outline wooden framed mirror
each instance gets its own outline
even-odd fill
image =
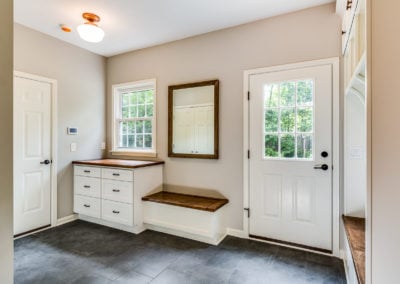
[[[169,86],[168,93],[168,156],[173,157],[188,158],[215,159],[219,159],[219,80],[206,81],[193,83]]]

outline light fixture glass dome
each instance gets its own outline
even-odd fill
[[[105,34],[103,30],[93,23],[87,22],[77,27],[77,30],[81,38],[86,41],[90,42],[95,43],[99,42],[103,40]]]

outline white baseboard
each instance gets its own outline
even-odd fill
[[[227,235],[236,237],[241,238],[246,238],[247,240],[248,236],[243,230],[241,230],[229,228],[227,228]]]
[[[71,214],[71,215],[63,217],[58,219],[57,222],[56,226],[58,226],[74,221],[78,219],[78,215],[76,214]]]
[[[105,226],[124,231],[131,233],[138,234],[139,234],[147,229],[146,228],[142,226],[128,226],[108,221],[92,217],[79,214],[78,219],[89,222]]]

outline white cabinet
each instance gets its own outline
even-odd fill
[[[212,154],[214,151],[214,106],[207,106],[174,107],[174,135],[173,139],[174,143],[173,147],[173,151],[177,153],[202,154]]]
[[[74,212],[79,214],[79,218],[88,221],[135,233],[139,233],[144,230],[142,216],[142,209],[141,198],[152,191],[161,190],[162,186],[162,165],[155,165],[137,168],[119,168],[102,166],[74,164]]]

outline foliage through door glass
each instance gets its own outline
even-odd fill
[[[307,80],[301,80],[281,82],[266,85],[264,89],[264,158],[299,159],[313,159],[314,115],[314,80],[309,79]]]

